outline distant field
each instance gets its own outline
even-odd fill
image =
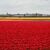
[[[0,21],[3,20],[50,20],[50,17],[0,17]]]

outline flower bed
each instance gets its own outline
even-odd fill
[[[50,22],[48,21],[0,21],[0,50],[34,50],[34,49],[38,50],[38,49],[42,50],[47,49],[45,50],[50,50]]]

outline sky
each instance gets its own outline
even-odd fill
[[[0,0],[0,14],[6,14],[7,12],[11,14],[15,14],[22,13],[20,14],[29,13],[39,13],[46,14],[50,14],[50,0]]]

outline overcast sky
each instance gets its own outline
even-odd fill
[[[15,13],[13,14],[18,13],[45,13],[43,14],[47,13],[45,14],[50,14],[50,0],[0,0],[0,14],[4,14],[8,12],[9,13],[13,13],[11,14]]]

